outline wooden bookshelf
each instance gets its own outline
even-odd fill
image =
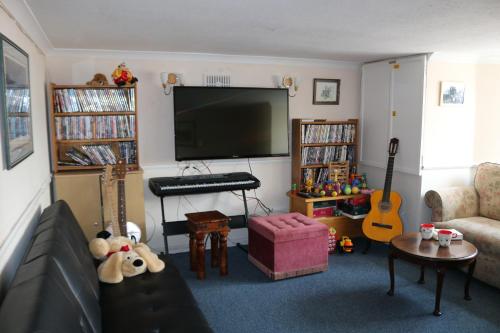
[[[328,168],[328,163],[337,161],[334,156],[326,161],[320,161],[323,163],[303,163],[303,158],[304,148],[324,148],[331,147],[331,149],[340,149],[343,145],[354,152],[350,164],[350,168],[357,168],[359,152],[359,131],[357,119],[350,119],[343,121],[329,121],[319,120],[315,121],[299,119],[292,119],[292,184],[296,184],[298,189],[302,189],[305,180],[303,174],[306,169],[313,169],[313,173],[323,168]],[[340,135],[338,141],[331,135],[315,136],[310,136],[305,141],[306,129],[311,125],[334,125],[337,129],[345,125],[353,126],[354,130],[351,140],[346,140]]]
[[[117,86],[112,85],[102,86],[72,85],[63,85],[49,84],[50,121],[52,157],[54,172],[102,170],[104,166],[96,163],[89,165],[63,165],[63,163],[77,163],[66,154],[74,148],[82,153],[82,146],[96,146],[102,157],[105,146],[109,146],[113,154],[117,158],[121,156],[120,149],[121,144],[126,145],[136,158],[131,158],[127,166],[131,170],[139,170],[139,162],[137,100],[137,85]],[[117,132],[124,132],[132,135],[125,137],[120,137]],[[105,121],[112,121],[109,125]]]

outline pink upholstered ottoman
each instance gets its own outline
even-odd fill
[[[280,215],[261,217],[252,217],[249,221],[248,227],[249,239],[249,260],[271,278],[276,280],[328,270],[328,230],[327,226],[299,213],[289,213]]]

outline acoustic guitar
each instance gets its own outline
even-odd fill
[[[117,184],[117,196],[113,195],[113,182],[111,178],[113,166],[107,165],[105,169],[105,173],[103,179],[103,183],[105,186],[108,204],[110,211],[111,222],[107,229],[113,236],[121,235],[129,238],[136,243],[140,242],[141,234],[141,230],[135,223],[127,221],[126,214],[125,185],[126,169],[126,165],[123,159],[119,159],[115,167],[116,180]]]
[[[379,190],[375,191],[371,194],[371,210],[365,218],[362,225],[363,234],[370,239],[381,242],[388,242],[394,237],[403,234],[403,225],[399,215],[399,211],[402,201],[401,196],[396,192],[392,192],[391,189],[394,161],[398,148],[399,140],[396,138],[391,138],[389,145],[389,154],[385,182],[383,191]]]

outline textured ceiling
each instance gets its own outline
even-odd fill
[[[458,0],[454,1],[436,0],[319,0],[312,1],[296,0],[220,0],[207,1],[199,0],[105,0],[26,0],[54,48],[185,52],[272,56],[360,61],[367,61],[393,56],[429,52],[462,52],[484,54],[500,54],[500,0]]]

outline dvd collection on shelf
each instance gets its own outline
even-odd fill
[[[345,145],[341,146],[312,147],[302,147],[302,166],[317,164],[326,164],[330,162],[342,162],[349,161],[351,165],[354,161],[355,155],[355,146],[350,146]]]
[[[6,98],[7,104],[6,106],[8,114],[19,113],[27,113],[29,110],[30,92],[28,88],[11,88],[7,87],[6,92]]]
[[[97,165],[116,164],[117,160],[117,156],[113,151],[111,144],[94,144],[90,145],[82,145],[79,147],[72,147],[64,154],[72,161],[59,161],[59,165],[70,166],[86,166]],[[124,158],[126,164],[136,164],[136,149],[135,142],[118,142],[119,156],[118,157]]]
[[[312,179],[315,184],[320,184],[325,182],[329,177],[329,168],[305,168],[307,169],[303,169],[303,178],[301,179]]]
[[[319,143],[353,143],[356,135],[356,124],[343,124],[321,125],[303,124],[301,130],[302,144]]]
[[[58,113],[73,112],[121,112],[125,111],[135,112],[135,95],[133,87],[117,89],[115,88],[107,88],[91,89],[93,88],[77,89],[72,88],[64,89],[54,89],[54,112]]]
[[[59,117],[55,119],[55,128],[57,140],[79,140],[102,139],[129,138],[135,137],[135,115],[127,115],[125,116],[100,116],[96,117],[92,116],[66,117],[63,118]]]

